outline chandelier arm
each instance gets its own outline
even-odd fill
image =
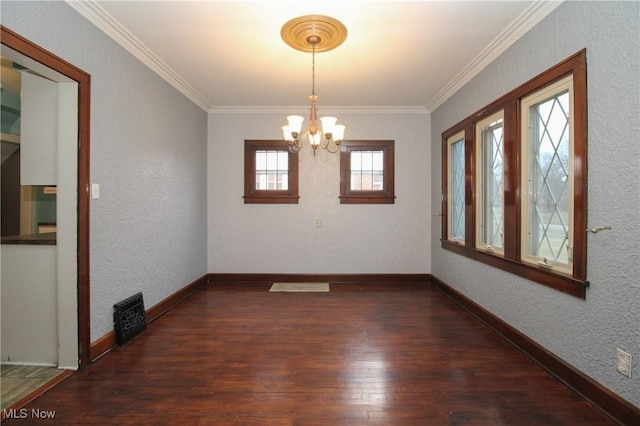
[[[334,143],[335,147],[336,145],[336,150],[332,151],[333,150],[329,149],[330,144],[328,140],[327,143],[326,147],[322,147],[330,153],[333,154],[339,152],[340,148],[339,144]]]
[[[288,144],[288,148],[290,152],[294,153],[298,153],[304,146],[304,140],[298,139],[294,140],[296,141],[290,142]]]

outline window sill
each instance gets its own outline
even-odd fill
[[[589,285],[588,281],[575,278],[571,276],[550,271],[542,267],[538,267],[513,260],[504,258],[481,250],[471,249],[455,242],[443,240],[441,243],[442,248],[492,266],[505,271],[565,293],[582,299],[586,299],[586,289]]]
[[[395,204],[395,196],[382,196],[360,195],[353,195],[349,196],[340,196],[340,204]]]
[[[243,196],[244,202],[246,204],[298,204],[300,196],[282,195],[270,195],[268,196]]]

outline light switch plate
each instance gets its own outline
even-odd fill
[[[91,198],[94,199],[99,199],[100,197],[100,191],[99,184],[91,184]]]

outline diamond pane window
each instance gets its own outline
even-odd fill
[[[571,263],[572,219],[573,215],[572,164],[570,160],[572,156],[571,99],[571,79],[567,78],[548,88],[542,90],[524,99],[522,108],[527,122],[523,129],[523,145],[522,150],[528,154],[527,168],[523,168],[523,179],[526,179],[526,190],[523,202],[523,213],[526,212],[524,227],[526,234],[523,239],[523,258],[541,266],[568,271]]]
[[[448,129],[442,133],[442,248],[578,297],[585,298],[587,286],[587,158],[587,73],[586,48],[510,91]]]
[[[490,252],[503,253],[504,229],[504,163],[503,110],[477,123],[476,128],[477,159],[477,192],[478,196],[477,205],[477,246]]]
[[[465,238],[465,144],[464,133],[460,133],[447,140],[448,146],[449,175],[448,214],[449,219],[448,228],[448,239],[462,242]]]

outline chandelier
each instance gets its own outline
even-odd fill
[[[308,98],[311,102],[310,113],[310,123],[308,128],[302,132],[303,117],[298,115],[291,115],[287,117],[288,125],[282,126],[283,135],[291,152],[299,152],[307,140],[313,149],[314,156],[318,146],[332,153],[338,152],[340,144],[344,138],[345,125],[336,124],[338,118],[332,117],[320,117],[322,131],[318,126],[316,103],[318,97],[315,92],[315,52],[329,51],[340,45],[346,39],[347,33],[346,27],[339,21],[331,17],[319,15],[306,15],[291,20],[284,24],[281,31],[281,36],[286,44],[298,50],[312,53],[312,91]]]

